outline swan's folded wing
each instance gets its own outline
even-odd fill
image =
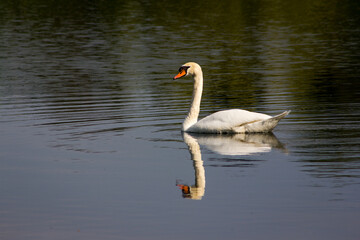
[[[210,115],[202,119],[192,126],[186,131],[191,132],[216,133],[234,132],[234,128],[240,128],[245,125],[256,122],[265,120],[271,118],[271,116],[265,114],[257,113],[239,109],[233,109],[227,110],[217,112]]]

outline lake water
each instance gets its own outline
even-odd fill
[[[29,1],[0,1],[0,239],[12,239],[257,239],[360,239],[360,53],[360,6],[359,1],[267,1],[201,1],[191,4],[181,1],[52,1],[33,0]],[[182,134],[180,130],[190,102],[192,91],[192,79],[172,80],[179,67],[187,61],[197,61],[203,68],[205,81],[200,118],[221,109],[240,108],[274,115],[290,108],[291,114],[281,121],[273,134],[223,136]]]

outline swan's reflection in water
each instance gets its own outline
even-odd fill
[[[183,137],[184,141],[187,145],[192,159],[195,172],[195,185],[190,186],[188,185],[177,184],[177,185],[182,191],[184,199],[185,198],[200,200],[204,196],[205,190],[205,171],[201,157],[201,153],[199,144],[198,143],[197,139],[186,133],[183,133]]]
[[[203,145],[213,152],[223,155],[239,156],[250,155],[267,152],[270,152],[272,148],[277,148],[286,151],[283,145],[272,133],[262,134],[245,134],[223,135],[195,134],[183,133],[183,138],[188,147],[192,159],[195,172],[195,185],[188,185],[177,183],[177,185],[182,191],[183,197],[188,199],[201,200],[205,193],[205,171],[201,155],[200,144]]]

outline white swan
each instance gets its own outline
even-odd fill
[[[232,133],[271,132],[282,118],[289,114],[290,111],[286,111],[278,115],[273,117],[265,114],[257,113],[239,109],[233,109],[216,112],[198,121],[198,117],[200,109],[200,105],[203,87],[203,74],[200,65],[194,62],[187,62],[179,68],[179,73],[174,78],[174,80],[185,76],[192,76],[194,81],[194,86],[192,100],[188,114],[183,123],[182,127],[182,131],[186,132],[209,133]]]

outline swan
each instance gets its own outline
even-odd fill
[[[192,100],[187,116],[182,125],[182,131],[196,133],[215,133],[219,134],[226,133],[259,133],[270,132],[275,128],[279,121],[290,113],[290,111],[286,111],[273,117],[265,114],[247,111],[246,110],[236,109],[225,110],[216,112],[198,121],[198,117],[200,110],[200,106],[203,88],[203,73],[200,65],[194,62],[189,62],[180,66],[178,74],[173,79],[175,80],[187,76],[192,76],[194,81]]]

